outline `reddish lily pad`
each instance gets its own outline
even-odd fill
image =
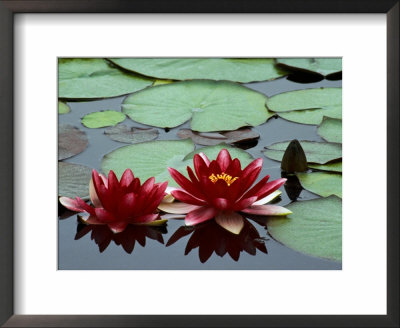
[[[69,163],[63,162],[58,162],[58,195],[72,198],[79,197],[83,199],[89,199],[89,185],[91,178],[92,173],[92,169],[88,167],[76,164]]]
[[[244,143],[256,139],[260,137],[259,133],[249,128],[243,128],[234,131],[222,132],[212,132],[208,133],[204,132],[196,132],[189,129],[181,129],[177,134],[179,138],[184,139],[191,138],[194,143],[207,146],[213,146],[221,143],[222,142],[227,144]]]
[[[80,153],[86,149],[88,145],[88,139],[86,133],[78,128],[69,124],[60,124],[58,132],[58,159],[61,160],[74,156]]]
[[[119,124],[115,126],[108,128],[103,133],[113,140],[119,142],[132,144],[139,143],[152,140],[158,137],[159,133],[157,129],[149,128],[145,128],[129,127],[123,124]]]

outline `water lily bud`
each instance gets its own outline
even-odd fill
[[[306,171],[308,169],[306,156],[303,149],[298,140],[295,139],[290,142],[284,154],[281,164],[281,169],[287,173],[302,172]]]

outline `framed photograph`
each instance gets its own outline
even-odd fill
[[[183,9],[179,4],[141,4],[100,1],[84,4],[61,1],[1,1],[1,56],[4,69],[1,102],[5,117],[1,135],[6,153],[2,160],[4,216],[1,220],[1,292],[1,323],[6,326],[197,326],[338,326],[398,326],[398,168],[398,26],[399,3],[395,1],[380,3],[371,0],[367,8],[354,1],[340,7],[333,1],[300,5],[295,1],[257,5],[235,2],[229,5],[213,4]]]

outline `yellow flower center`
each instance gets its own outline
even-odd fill
[[[214,184],[219,180],[224,180],[227,184],[229,186],[238,179],[238,177],[234,177],[234,178],[231,176],[226,174],[226,173],[223,172],[220,174],[215,175],[214,173],[209,176],[209,178]]]

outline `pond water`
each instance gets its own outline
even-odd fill
[[[164,269],[194,269],[198,270],[223,269],[238,269],[243,270],[262,269],[329,270],[342,268],[341,263],[309,256],[297,252],[281,244],[268,235],[263,219],[255,221],[249,218],[241,234],[237,236],[223,230],[216,225],[209,224],[201,225],[195,229],[185,229],[183,220],[169,220],[167,226],[158,228],[128,229],[123,233],[114,235],[102,226],[92,227],[79,224],[76,214],[60,208],[58,224],[58,268],[66,270],[86,269],[127,269],[131,270]],[[125,96],[100,100],[83,102],[67,102],[71,109],[70,113],[59,116],[59,124],[68,123],[77,126],[88,134],[89,146],[84,152],[63,161],[83,165],[100,170],[102,157],[113,150],[127,145],[112,140],[103,133],[105,128],[90,129],[83,126],[80,121],[83,116],[91,112],[110,109],[120,111]],[[254,128],[260,135],[258,142],[246,146],[246,151],[256,158],[261,157],[265,161],[259,177],[269,174],[272,180],[281,177],[280,163],[269,159],[262,154],[264,147],[276,142],[295,139],[302,140],[323,141],[317,133],[317,126],[292,123],[281,118],[273,117],[265,123]],[[298,83],[285,78],[270,81],[245,84],[243,85],[269,96],[288,91],[322,87],[341,87],[342,80],[331,81],[327,80],[310,83]],[[189,122],[176,128],[168,130],[160,129],[158,140],[178,140],[177,133],[181,128],[189,128]],[[276,204],[284,206],[290,203],[297,195],[293,195],[299,188],[280,188],[282,193]],[[304,200],[320,197],[302,189],[297,199]],[[122,123],[134,127],[146,127],[128,119]]]

